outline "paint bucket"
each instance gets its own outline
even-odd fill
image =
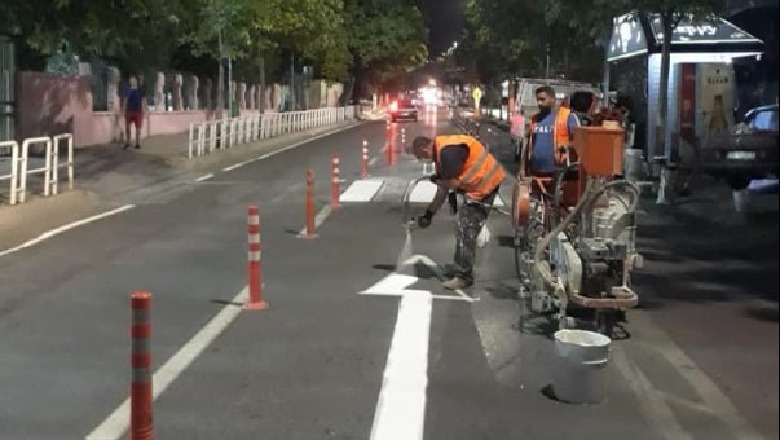
[[[557,331],[554,335],[555,341],[555,358],[553,368],[553,389],[556,399],[570,404],[596,404],[602,402],[605,398],[604,383],[607,372],[606,368],[609,358],[610,338],[599,333],[583,330],[566,329]]]

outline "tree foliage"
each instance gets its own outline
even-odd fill
[[[476,63],[483,80],[509,75],[543,75],[548,43],[551,50],[552,70],[576,71],[578,67],[593,65],[595,59],[603,58],[603,45],[607,44],[612,24],[612,18],[630,12],[641,14],[659,13],[668,15],[673,23],[686,14],[703,15],[719,9],[724,0],[593,0],[586,2],[579,0],[549,0],[542,2],[531,0],[466,0],[464,37],[458,55],[462,63]]]
[[[261,56],[278,63],[270,70],[283,70],[284,54],[292,53],[315,66],[319,76],[330,79],[345,79],[350,70],[370,71],[372,77],[381,78],[414,67],[427,57],[425,31],[419,11],[412,0],[113,0],[88,1],[78,0],[8,0],[0,17],[0,33],[16,36],[28,47],[44,55],[56,54],[64,49],[87,59],[137,59],[142,64],[165,68],[165,63],[185,47],[194,59],[218,60],[220,56],[229,56],[238,64],[255,65]]]

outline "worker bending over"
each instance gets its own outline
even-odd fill
[[[486,220],[501,183],[506,175],[502,166],[475,137],[464,135],[450,135],[448,136],[437,136],[433,139],[421,136],[414,139],[412,145],[413,153],[419,160],[432,160],[438,173],[430,178],[437,186],[437,192],[424,215],[418,217],[418,224],[422,229],[430,226],[433,217],[443,204],[452,190],[462,194],[465,200],[464,206],[458,211],[458,220],[456,234],[457,243],[454,257],[455,271],[442,285],[449,290],[463,289],[472,286],[474,279],[473,273],[478,236]]]

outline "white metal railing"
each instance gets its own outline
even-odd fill
[[[227,149],[243,144],[277,136],[326,126],[357,118],[359,109],[354,105],[344,107],[333,107],[304,111],[263,114],[255,114],[234,118],[195,123],[189,125],[188,158],[197,157],[212,153],[217,149]]]
[[[51,171],[51,178],[50,182],[52,190],[51,194],[56,195],[59,193],[58,182],[59,184],[59,168],[63,167],[67,167],[68,183],[68,189],[73,191],[74,175],[74,154],[73,135],[69,133],[53,136],[52,140]],[[61,164],[59,160],[59,148],[61,141],[66,141],[67,160]]]
[[[50,137],[35,137],[26,139],[22,142],[20,162],[20,183],[18,188],[19,194],[18,201],[23,204],[26,200],[28,176],[32,174],[44,174],[44,196],[49,196],[51,187],[50,183],[51,175],[51,161],[52,141]],[[39,144],[45,144],[45,157],[44,166],[32,169],[29,169],[28,165],[29,149],[30,145],[36,145]]]
[[[19,160],[19,146],[17,141],[2,141],[0,144],[0,148],[5,147],[11,147],[11,169],[9,174],[5,175],[0,175],[0,181],[8,180],[10,182],[9,187],[9,204],[14,205],[17,203],[18,191],[17,192],[18,182],[18,174],[19,168],[18,164]]]
[[[43,136],[24,139],[21,146],[15,141],[8,141],[0,142],[0,147],[11,147],[11,169],[8,175],[0,175],[0,181],[9,180],[9,204],[13,205],[26,202],[27,197],[28,175],[43,174],[43,195],[47,196],[59,194],[59,169],[67,166],[68,182],[68,188],[73,190],[74,172],[74,161],[73,136],[70,132],[52,137]],[[43,166],[30,169],[29,164],[29,158],[30,146],[44,144],[45,157]],[[62,141],[66,141],[67,161],[60,163],[59,158],[59,148]]]

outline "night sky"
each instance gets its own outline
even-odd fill
[[[439,56],[441,52],[446,51],[461,34],[462,16],[462,6],[463,0],[422,0],[422,10],[429,32],[429,52],[432,57]]]

